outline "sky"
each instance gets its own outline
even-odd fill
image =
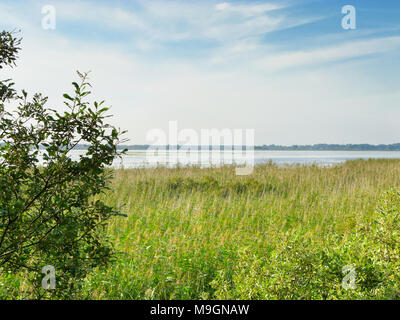
[[[167,131],[169,122],[176,121],[179,129],[255,129],[255,144],[262,144],[368,143],[375,144],[400,142],[400,2],[393,0],[378,1],[364,0],[286,0],[280,1],[178,0],[63,1],[0,0],[0,28],[7,30],[20,29],[23,42],[17,68],[2,70],[1,78],[12,77],[19,88],[31,93],[40,92],[49,96],[49,107],[63,110],[62,94],[74,91],[70,83],[77,79],[75,71],[91,71],[90,79],[93,86],[93,96],[97,101],[105,100],[111,107],[111,123],[127,131],[128,144],[147,144],[147,132],[157,128]],[[345,4],[355,7],[356,29],[344,29],[342,8]],[[55,10],[55,28],[44,28],[42,23],[49,11],[42,13],[43,7],[51,5]]]

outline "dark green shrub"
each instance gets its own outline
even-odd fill
[[[276,234],[276,240],[271,249],[263,254],[253,252],[245,248],[241,251],[231,272],[221,269],[212,284],[215,291],[215,298],[220,299],[400,299],[400,191],[392,189],[383,195],[372,221],[356,228],[352,234],[346,238],[340,235],[328,236],[324,243],[315,243],[298,236],[295,239],[292,233]],[[346,274],[342,271],[345,266],[352,266],[356,272],[355,277],[355,288],[345,288],[341,285]]]
[[[95,200],[95,196],[105,192],[112,173],[106,169],[120,153],[117,149],[121,132],[106,122],[108,108],[103,107],[103,102],[90,105],[85,99],[90,93],[86,75],[79,73],[80,83],[73,82],[74,95],[64,94],[66,111],[61,113],[47,107],[47,98],[40,94],[35,94],[31,100],[24,90],[20,96],[16,94],[10,83],[2,84],[2,94],[0,102],[0,272],[22,273],[33,281],[31,289],[36,297],[50,296],[57,297],[75,297],[80,283],[92,269],[109,263],[113,253],[112,246],[101,230],[116,213],[112,207],[106,205],[101,201]],[[11,34],[3,32],[0,36],[0,66],[13,65],[18,51],[16,47],[19,43]],[[45,265],[55,266],[56,274],[56,290],[45,292],[40,283],[44,275],[40,272]],[[78,144],[87,144],[87,150],[74,161],[71,157],[71,153]],[[5,103],[10,99],[14,99],[18,106],[14,112],[7,111]]]

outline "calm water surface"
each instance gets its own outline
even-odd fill
[[[348,160],[361,159],[400,159],[400,151],[383,152],[381,151],[254,151],[254,164],[261,164],[271,162],[281,166],[288,165],[310,165],[314,164],[322,166],[330,166],[342,163]],[[173,167],[177,165],[184,166],[191,165],[204,166],[202,167],[216,166],[224,164],[244,165],[251,155],[246,156],[245,152],[236,154],[232,157],[232,153],[222,152],[218,152],[216,161],[213,162],[212,157],[208,152],[196,152],[191,154],[191,158],[186,156],[182,159],[175,153],[171,151],[167,151],[163,153],[161,158],[156,158],[161,161],[152,161],[146,154],[146,150],[129,150],[127,154],[120,160],[116,160],[113,166],[117,168],[122,166],[126,168],[165,166]],[[84,151],[73,151],[73,158],[78,158]]]

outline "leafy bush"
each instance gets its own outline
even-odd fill
[[[14,66],[17,58],[17,55],[20,49],[19,46],[21,42],[21,39],[16,38],[13,33],[4,31],[0,33],[0,70],[5,66]],[[12,98],[15,94],[15,90],[12,87],[14,83],[11,82],[11,79],[1,80],[0,78],[0,101],[5,101]]]
[[[49,296],[58,297],[75,297],[80,281],[97,266],[107,265],[112,257],[112,246],[101,230],[116,213],[114,209],[99,200],[95,200],[95,196],[104,192],[111,177],[111,173],[107,168],[120,153],[117,149],[122,132],[105,122],[108,108],[103,106],[103,102],[91,104],[85,100],[90,93],[87,75],[78,73],[81,82],[73,82],[74,95],[64,94],[66,109],[62,114],[46,106],[47,98],[40,94],[35,94],[30,100],[25,90],[18,96],[10,84],[2,84],[2,93],[0,103],[0,267],[2,272],[23,273],[32,280],[32,292],[37,297]],[[0,36],[0,66],[14,64],[18,50],[15,46],[20,42],[9,33],[3,32]],[[54,265],[56,272],[56,290],[45,292],[41,286],[41,281],[44,276],[41,271],[45,265]],[[78,144],[87,144],[87,150],[75,160],[71,157],[71,153]],[[13,99],[18,105],[15,111],[7,111],[5,105],[8,99]]]
[[[263,255],[257,254],[246,249],[242,250],[231,274],[221,269],[213,284],[216,299],[396,299],[400,298],[400,191],[392,189],[383,195],[375,214],[371,222],[360,227],[347,239],[337,235],[328,237],[324,246],[300,238],[294,239],[292,234],[284,234],[276,240],[274,247]],[[355,288],[343,288],[342,283],[344,276],[343,270],[344,266],[352,266],[356,269]]]

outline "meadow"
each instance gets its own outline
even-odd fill
[[[399,220],[400,198],[400,160],[356,160],[332,167],[304,166],[278,167],[271,163],[255,167],[253,175],[236,177],[233,167],[211,168],[187,168],[121,169],[116,171],[109,191],[103,197],[107,203],[119,208],[126,216],[115,217],[105,232],[118,252],[113,264],[108,269],[98,269],[83,281],[78,299],[395,299],[400,297],[400,231]],[[27,298],[27,283],[22,275],[2,274],[0,278],[0,299]],[[345,289],[341,283],[346,275],[342,269],[347,266],[355,269],[355,287]]]

